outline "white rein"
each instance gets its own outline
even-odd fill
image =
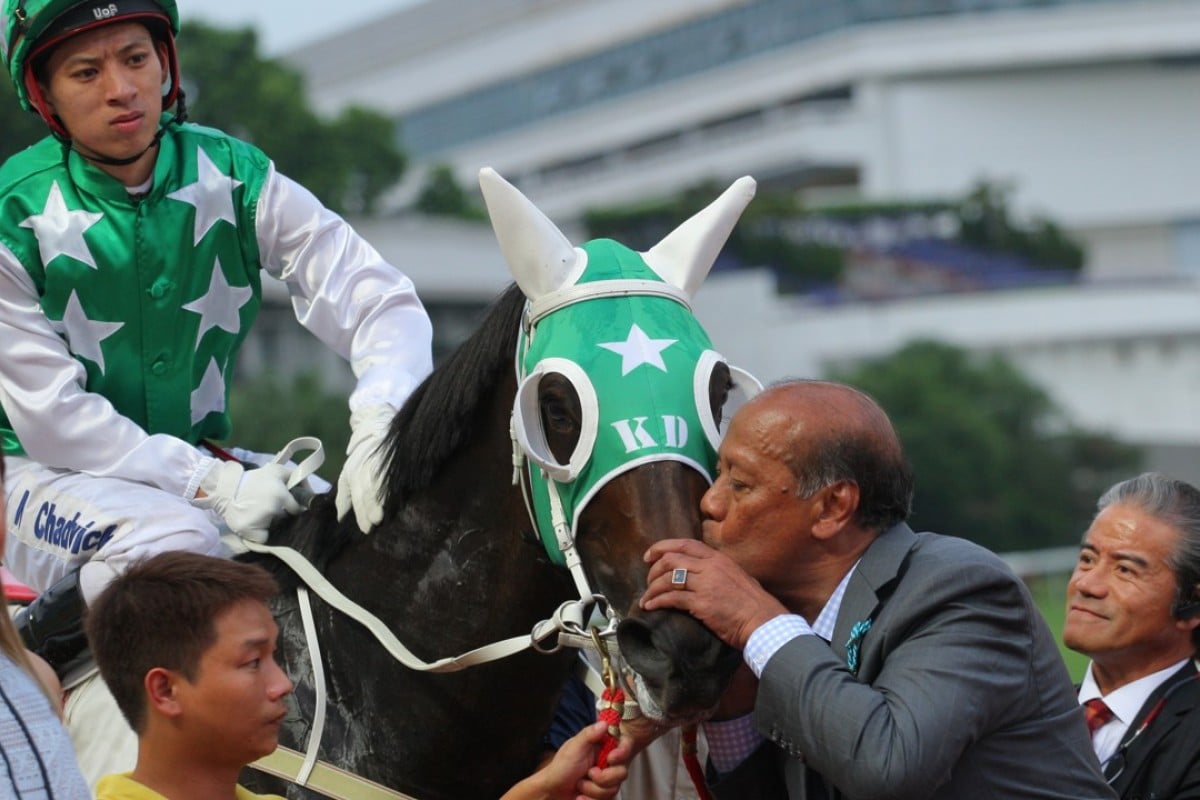
[[[551,617],[536,624],[528,635],[517,636],[485,645],[460,655],[427,662],[414,655],[378,617],[342,593],[300,553],[291,547],[261,544],[232,535],[225,538],[233,551],[268,554],[284,562],[306,585],[296,590],[314,675],[315,713],[304,757],[283,747],[252,766],[340,800],[372,800],[376,798],[413,799],[317,760],[325,722],[327,698],[324,673],[308,589],[336,609],[363,625],[394,659],[410,670],[446,674],[513,655],[529,648],[542,653],[553,653],[566,646],[582,649],[596,649],[585,623],[595,603],[602,603],[610,621],[598,634],[615,653],[615,619],[603,598],[590,592],[577,559],[572,571],[582,597],[562,603]],[[272,463],[286,463],[299,451],[312,449],[312,453],[297,465],[289,481],[289,490],[300,486],[324,461],[323,444],[313,436],[294,439],[272,459]],[[588,683],[599,698],[604,688],[598,677]],[[627,703],[626,719],[637,714],[636,703]]]

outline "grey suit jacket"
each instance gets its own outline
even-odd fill
[[[752,757],[713,785],[716,797],[736,799],[868,800],[872,798],[948,800],[967,798],[1074,800],[1115,797],[1101,775],[1073,688],[1052,636],[1022,582],[994,554],[965,540],[912,531],[903,523],[883,533],[865,552],[848,585],[830,646],[815,636],[798,637],[787,644],[768,662],[760,682],[755,712],[756,726],[768,740]],[[857,675],[847,665],[847,646],[854,624],[869,619],[871,626],[859,642]]]

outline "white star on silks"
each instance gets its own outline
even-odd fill
[[[252,291],[249,286],[235,287],[230,285],[224,275],[219,259],[215,259],[209,288],[205,294],[181,308],[201,315],[196,344],[197,349],[205,333],[216,326],[235,335],[240,329],[239,310],[251,299]]]
[[[650,339],[635,322],[631,328],[627,339],[622,342],[599,343],[598,346],[616,353],[622,356],[622,378],[636,368],[644,363],[656,367],[664,372],[668,371],[660,353],[679,340],[672,339]]]
[[[194,425],[203,420],[209,413],[225,411],[225,387],[223,377],[216,360],[212,359],[202,378],[200,385],[192,392],[190,400],[191,410],[191,421]]]
[[[168,198],[193,205],[195,209],[194,232],[195,245],[199,244],[207,232],[213,228],[219,220],[224,220],[236,226],[236,221],[233,203],[233,191],[243,183],[222,173],[202,149],[197,147],[197,181],[168,194]]]
[[[65,255],[75,259],[94,269],[99,269],[83,236],[84,232],[101,220],[104,215],[100,213],[68,209],[61,189],[55,180],[51,187],[42,213],[30,216],[21,222],[19,226],[32,229],[37,239],[43,267],[59,256]]]
[[[61,322],[54,322],[53,326],[61,333],[65,333],[70,351],[95,363],[102,375],[105,371],[105,363],[101,343],[122,327],[125,323],[117,322],[103,322],[90,320],[83,309],[76,292],[72,291],[68,299]]]

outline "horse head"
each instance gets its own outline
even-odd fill
[[[756,183],[749,177],[739,179],[713,203],[642,254],[606,238],[575,246],[519,191],[490,169],[482,170],[480,184],[502,252],[527,301],[518,338],[516,363],[518,387],[511,422],[516,458],[529,464],[526,476],[535,525],[551,558],[570,568],[582,598],[603,595],[609,612],[619,619],[616,637],[632,691],[646,715],[662,720],[688,720],[704,714],[716,704],[740,657],[689,615],[675,610],[644,612],[637,606],[649,571],[641,556],[652,542],[666,538],[699,538],[701,498],[713,478],[717,447],[732,406],[759,389],[756,380],[725,362],[691,312],[690,302],[753,194]]]

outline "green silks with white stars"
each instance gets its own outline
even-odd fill
[[[255,208],[270,162],[252,146],[212,130],[191,125],[171,126],[162,138],[152,186],[146,196],[134,199],[121,184],[50,137],[8,161],[0,172],[0,238],[16,256],[36,287],[43,312],[85,371],[84,390],[102,395],[121,413],[149,432],[168,434],[193,443],[203,438],[224,439],[229,435],[228,390],[238,350],[258,312],[261,299],[260,263],[254,223]],[[0,439],[7,454],[25,452],[4,414],[0,410]]]

